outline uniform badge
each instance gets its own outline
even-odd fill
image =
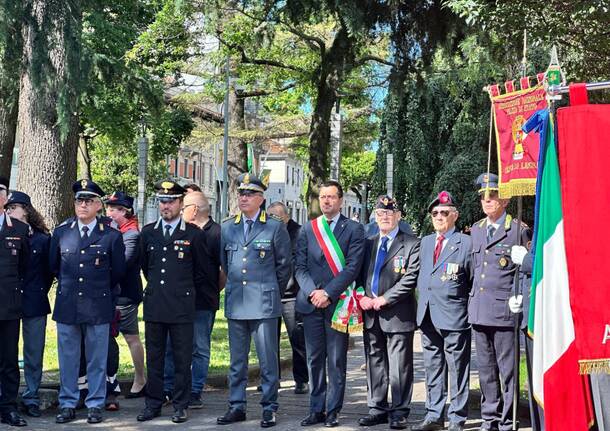
[[[259,255],[259,256],[261,259],[265,257],[266,253],[265,254],[265,250],[260,250]]]
[[[184,258],[184,254],[183,252],[179,252],[178,255],[178,259],[182,259]]]
[[[440,278],[442,282],[445,282],[447,279],[447,277],[444,273]]]
[[[502,257],[499,259],[499,263],[500,267],[504,268],[505,267],[508,265],[508,261],[506,257]]]
[[[169,193],[169,189],[173,188],[174,184],[174,183],[169,181],[165,181],[161,183],[161,188],[163,188],[164,193],[167,194]]]
[[[99,258],[96,258],[95,261],[95,266],[99,266],[100,265],[100,261]]]
[[[175,251],[178,251],[179,250],[179,246],[177,245],[175,245],[174,248]]]
[[[84,180],[81,180],[81,187],[82,189],[86,189],[88,183],[86,179],[82,179]]]
[[[402,262],[402,257],[400,256],[398,256],[394,258],[393,263],[393,268],[395,273],[399,273],[401,272]]]
[[[17,250],[16,249],[12,249],[12,255],[15,256],[17,255]]]

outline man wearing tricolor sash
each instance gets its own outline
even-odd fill
[[[320,188],[319,202],[323,215],[302,226],[297,244],[295,272],[300,288],[297,297],[296,308],[303,316],[310,385],[310,414],[302,420],[301,425],[308,426],[323,422],[328,427],[338,426],[338,415],[342,407],[345,389],[348,339],[348,331],[362,329],[362,322],[357,303],[358,294],[354,282],[359,273],[362,262],[364,239],[364,229],[362,225],[343,216],[340,212],[343,201],[343,189],[337,181],[327,181]],[[326,376],[326,366],[328,365],[328,382]]]
[[[365,289],[365,295],[359,302],[364,314],[364,345],[365,349],[368,393],[367,399],[369,414],[359,419],[360,426],[372,426],[390,422],[390,429],[406,429],[413,389],[413,340],[416,327],[416,308],[415,289],[420,268],[420,241],[415,236],[400,229],[401,212],[395,199],[383,195],[376,203],[375,218],[379,228],[379,234],[366,239],[364,257],[360,280]],[[391,402],[388,401],[388,388],[391,392]]]

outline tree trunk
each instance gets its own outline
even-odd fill
[[[10,177],[17,122],[19,93],[19,82],[23,44],[22,34],[23,12],[22,1],[0,0],[0,130],[0,176]]]
[[[27,23],[24,27],[24,69],[21,79],[18,122],[19,132],[19,164],[18,187],[32,197],[33,204],[41,213],[50,226],[54,226],[73,213],[73,196],[71,187],[76,178],[76,156],[78,141],[77,99],[79,92],[80,68],[81,14],[79,1],[47,0],[31,0],[26,3]]]
[[[329,172],[330,140],[330,122],[332,111],[337,99],[337,92],[346,74],[353,66],[353,50],[354,44],[345,28],[341,28],[338,32],[331,47],[322,56],[317,85],[317,95],[310,126],[309,139],[309,173],[306,199],[308,204],[308,214],[311,219],[321,214],[318,199],[320,186],[328,178]]]
[[[228,204],[229,214],[235,214],[238,209],[238,202],[237,185],[235,181],[238,176],[247,171],[247,150],[246,143],[240,139],[234,138],[229,140],[228,157],[228,192],[229,196]],[[231,87],[229,94],[229,128],[230,132],[245,130],[245,98],[238,98],[234,87]]]
[[[91,179],[91,160],[90,155],[88,149],[88,145],[90,138],[81,133],[79,136],[78,147],[78,153],[77,157],[79,170],[79,178]]]

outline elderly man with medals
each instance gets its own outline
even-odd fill
[[[472,283],[472,242],[470,236],[458,232],[454,226],[459,216],[453,195],[443,190],[431,203],[428,208],[435,232],[423,238],[421,244],[421,265],[417,285],[419,295],[418,302],[417,323],[422,333],[422,344],[426,377],[426,415],[423,421],[413,427],[414,431],[444,430],[445,407],[450,383],[450,404],[447,414],[449,421],[448,431],[462,431],[468,412],[469,379],[471,346],[471,329],[468,320],[468,301]]]
[[[414,292],[420,267],[420,242],[415,236],[400,229],[399,224],[401,213],[396,201],[388,196],[383,196],[376,202],[375,217],[380,233],[366,240],[361,276],[361,280],[365,288],[365,296],[358,301],[364,313],[364,341],[367,373],[369,414],[359,419],[360,426],[370,426],[390,422],[390,429],[406,429],[413,387],[413,338],[416,327],[415,322],[416,301]],[[391,392],[391,403],[388,402],[388,386]]]

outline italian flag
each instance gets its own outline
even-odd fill
[[[574,431],[587,430],[592,423],[592,417],[586,381],[579,373],[579,367],[575,341],[575,332],[572,311],[570,305],[570,294],[565,246],[561,188],[559,167],[552,122],[550,118],[546,122],[546,143],[541,142],[542,162],[538,173],[539,190],[536,215],[535,252],[529,321],[527,326],[534,341],[533,358],[533,393],[537,401],[544,409],[546,431]]]

